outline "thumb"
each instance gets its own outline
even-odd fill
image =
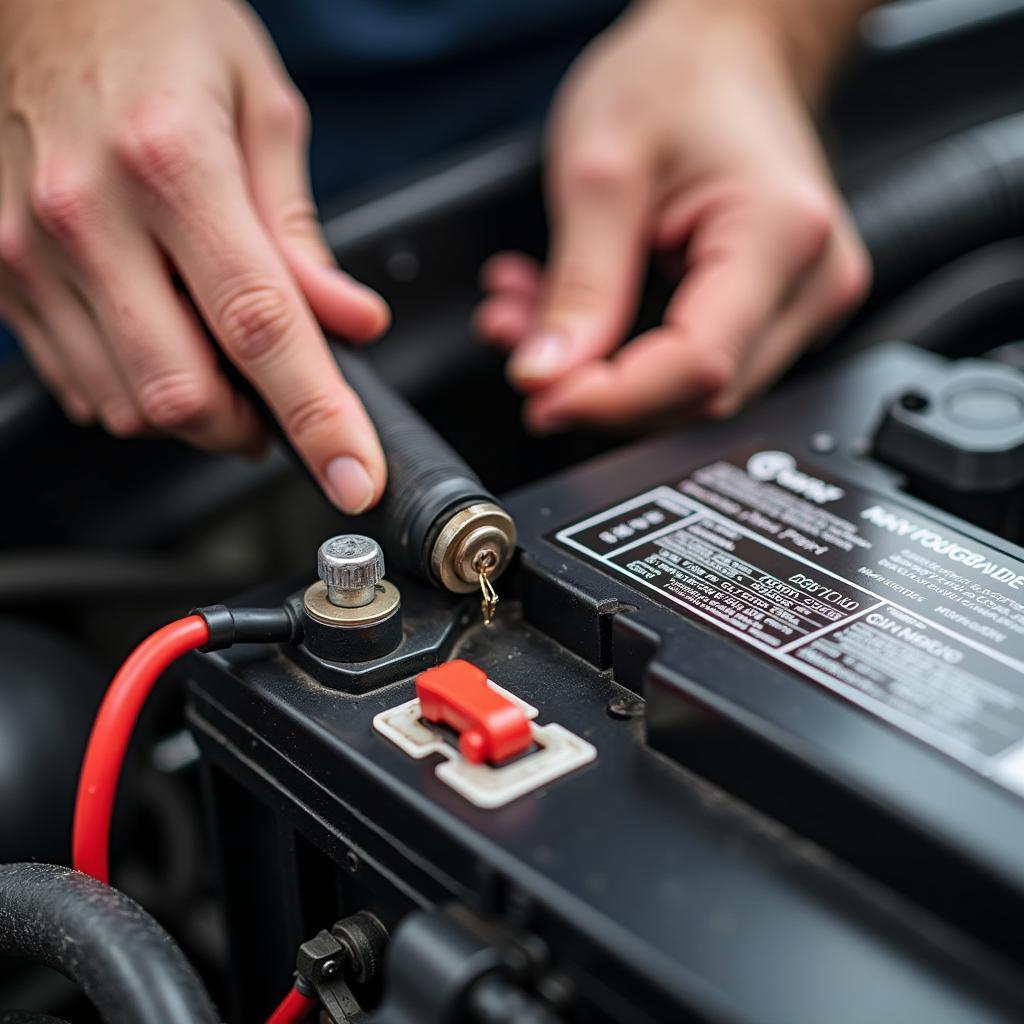
[[[308,172],[308,112],[301,96],[291,85],[264,73],[259,82],[250,86],[243,100],[240,121],[240,140],[255,206],[317,318],[328,331],[351,341],[368,341],[382,333],[390,323],[390,312],[384,298],[339,269],[323,237],[311,193]]]
[[[576,367],[608,354],[621,342],[634,317],[646,258],[645,239],[648,215],[647,176],[639,166],[634,170],[619,156],[604,161],[570,153],[554,161],[549,188],[552,241],[539,309],[531,332],[517,348],[508,366],[508,375],[515,384],[528,389],[546,386]]]

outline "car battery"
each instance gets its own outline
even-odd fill
[[[932,485],[937,498],[991,519],[1000,469],[1020,456],[1024,415],[1022,375],[1006,367],[950,364],[910,348],[892,347],[848,368],[834,388],[814,383],[744,419],[741,438],[732,424],[627,452],[538,489],[526,507],[548,509],[556,526],[531,518],[542,540],[526,559],[527,614],[569,645],[582,633],[559,628],[582,593],[634,607],[610,616],[585,653],[647,699],[647,740],[655,748],[718,782],[1018,957],[1023,944],[1015,919],[1004,911],[1024,897],[1024,868],[1017,853],[1024,825],[1024,554],[1019,548],[903,493],[907,477],[879,460],[886,455],[914,456],[913,438],[894,437],[893,408],[922,417],[931,403],[921,398],[921,380],[936,380],[939,426],[914,427],[920,434],[943,433],[951,449],[959,426],[949,406],[969,409],[961,450],[948,453],[944,493]],[[952,468],[978,462],[983,480],[989,448],[999,456],[980,496],[963,495]],[[998,499],[1018,500],[1014,472],[1005,472]],[[932,475],[939,454],[922,444],[921,470]],[[1007,422],[1002,399],[1016,415]]]
[[[812,1022],[1016,1020],[1024,1014],[1022,911],[1024,880],[1024,550],[960,516],[991,524],[993,501],[1016,502],[1016,425],[1010,412],[1017,376],[993,364],[969,382],[957,364],[906,346],[892,344],[805,378],[731,421],[681,429],[621,449],[506,497],[519,532],[519,550],[496,622],[484,627],[475,603],[400,577],[403,633],[393,650],[369,661],[335,662],[307,648],[239,648],[194,659],[190,719],[201,748],[233,955],[244,962],[247,982],[231,995],[240,1020],[260,1020],[287,979],[297,945],[341,915],[369,910],[397,935],[382,988],[365,992],[369,1008],[422,986],[407,919],[437,913],[520,950],[515,983],[548,1017],[488,1016],[457,1000],[420,1006],[418,1022],[475,1020]],[[289,581],[258,596],[279,603],[309,581]],[[970,470],[935,476],[941,446],[949,465]],[[954,427],[963,408],[973,420],[960,439]],[[900,431],[917,434],[916,444],[893,442]]]

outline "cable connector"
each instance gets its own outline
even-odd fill
[[[323,930],[300,947],[297,957],[296,989],[306,991],[301,986],[312,986],[327,1017],[334,1024],[348,1024],[366,1019],[349,983],[366,984],[378,977],[382,969],[383,954],[389,937],[386,927],[373,913],[361,911],[335,923],[330,930]]]
[[[194,609],[191,614],[201,616],[209,629],[209,640],[200,650],[206,652],[226,649],[237,643],[298,643],[302,637],[302,625],[300,619],[289,606],[273,608],[231,608],[221,604]]]

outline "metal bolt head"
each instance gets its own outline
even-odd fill
[[[374,601],[376,584],[385,576],[385,566],[383,553],[378,543],[371,538],[356,534],[346,534],[332,537],[319,547],[317,562],[319,578],[326,584],[330,603],[343,607],[361,607]]]
[[[628,696],[620,696],[612,699],[608,704],[606,710],[610,717],[619,720],[630,720],[644,716],[646,706],[644,701],[640,698]]]

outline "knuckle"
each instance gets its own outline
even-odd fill
[[[208,380],[196,375],[178,372],[170,372],[150,378],[139,387],[137,397],[142,413],[148,423],[161,430],[173,431],[203,422],[215,411],[213,390]]]
[[[596,307],[601,307],[607,304],[607,292],[583,267],[569,267],[563,269],[554,283],[550,303],[551,310],[570,313],[590,311]]]
[[[282,238],[305,239],[312,237],[318,239],[320,230],[316,209],[311,198],[303,195],[295,197],[278,211],[275,220],[275,228]]]
[[[272,357],[290,337],[294,319],[292,305],[281,287],[272,282],[250,282],[234,289],[221,305],[216,318],[220,331],[220,340],[230,355],[245,363],[256,363]]]
[[[114,151],[121,165],[146,188],[159,195],[172,194],[182,180],[189,178],[195,171],[202,149],[194,134],[193,121],[178,105],[163,101],[156,103],[150,102],[141,106],[126,118],[123,129],[114,141]]]
[[[332,433],[342,437],[345,432],[345,421],[344,410],[335,397],[327,393],[319,392],[303,398],[288,409],[282,419],[282,425],[287,433],[301,446],[305,442],[317,436]]]
[[[273,136],[298,142],[306,140],[310,133],[310,112],[304,97],[294,87],[286,86],[278,90],[265,101],[262,111],[262,118],[266,131]]]
[[[809,261],[815,259],[823,252],[839,223],[839,211],[835,199],[824,190],[813,186],[795,189],[782,200],[782,213],[789,225],[797,248]]]
[[[593,144],[576,150],[566,155],[564,167],[565,184],[571,189],[580,189],[598,195],[618,192],[628,188],[636,177],[636,164],[626,147],[608,144]]]
[[[95,223],[98,192],[97,184],[85,170],[69,162],[54,162],[42,167],[31,185],[30,206],[36,222],[51,236],[61,241],[70,242],[77,240]]]

